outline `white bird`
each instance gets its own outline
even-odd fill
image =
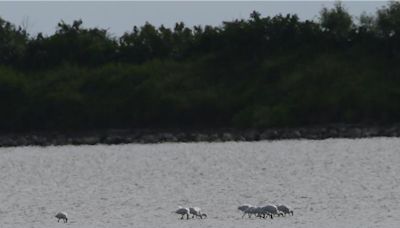
[[[252,206],[250,207],[246,210],[245,210],[243,215],[242,218],[243,218],[247,213],[250,219],[251,217],[251,215],[256,215],[256,216],[260,214],[261,210],[261,208],[260,207],[256,207]]]
[[[269,215],[271,218],[271,219],[273,218],[272,215],[279,215],[277,216],[283,215],[279,210],[278,212],[278,208],[274,205],[267,205],[263,207],[262,208],[262,213],[265,214]]]
[[[285,205],[277,205],[277,209],[283,213],[284,214],[291,214],[293,217],[293,210],[289,207]]]
[[[64,220],[64,221],[66,224],[68,220],[68,216],[66,212],[58,212],[55,216],[58,220],[59,223],[60,219]]]
[[[250,214],[246,212],[249,208],[253,207],[252,205],[248,204],[244,204],[240,206],[239,205],[238,210],[239,210],[243,212],[244,213],[242,217],[242,218],[247,214],[248,214],[250,218],[251,216]]]
[[[192,214],[192,218],[194,218],[194,216],[199,217],[202,219],[204,218],[202,217],[206,218],[208,216],[204,213],[202,213],[200,208],[198,207],[190,207],[189,210],[190,214]]]
[[[174,212],[180,215],[182,215],[181,219],[183,219],[186,214],[187,218],[188,219],[189,219],[189,215],[190,211],[189,208],[187,208],[179,207],[178,210],[177,210]]]
[[[242,217],[243,218],[247,213],[246,214],[247,209],[251,208],[249,207],[254,207],[249,204],[242,204],[244,205],[240,205],[238,208],[238,210],[243,212],[244,213]],[[249,216],[250,218],[250,213]]]
[[[260,217],[260,218],[264,217],[265,219],[265,216],[263,216],[263,212],[262,207],[255,207],[254,211],[253,209],[253,214],[257,215],[256,216],[256,217]]]
[[[249,208],[253,206],[249,204],[244,204],[240,206],[239,205],[238,210],[239,210],[243,212],[244,212]]]

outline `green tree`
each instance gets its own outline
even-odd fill
[[[337,39],[341,40],[347,38],[349,34],[353,28],[354,24],[353,25],[352,17],[345,8],[343,4],[339,1],[334,3],[334,8],[332,9],[323,8],[320,12],[320,24],[323,29],[331,34]]]
[[[400,2],[394,1],[390,1],[388,7],[384,7],[381,9],[377,11],[377,26],[379,31],[382,36],[386,38],[393,37],[400,37]]]
[[[6,21],[0,18],[0,64],[13,65],[17,65],[21,60],[25,52],[26,46],[28,40],[28,36],[27,32],[20,27],[17,28],[9,22]]]
[[[31,40],[28,44],[28,49],[25,58],[25,65],[31,68],[53,67],[65,63],[72,63],[80,65],[93,66],[100,65],[114,60],[117,44],[115,40],[109,36],[107,30],[95,28],[87,29],[81,27],[82,23],[82,20],[77,20],[70,25],[62,21],[58,24],[56,32],[54,35],[47,37],[43,37],[40,33],[36,38]]]

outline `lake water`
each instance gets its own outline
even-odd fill
[[[291,140],[250,142],[204,143],[173,143],[146,145],[114,145],[0,148],[0,227],[78,227],[82,228],[93,227],[168,227],[172,228],[181,227],[312,227],[400,227],[400,138],[373,138],[369,139]],[[294,216],[278,217],[273,219],[243,218],[237,207],[245,203],[256,205],[284,203],[294,208]],[[179,206],[200,206],[208,215],[207,219],[180,220],[180,216],[172,212]],[[59,211],[66,211],[69,215],[69,223],[58,223],[54,215]]]

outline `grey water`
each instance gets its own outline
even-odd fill
[[[400,227],[400,138],[369,138],[361,139],[294,140],[248,142],[200,143],[181,143],[73,146],[0,148],[0,227],[150,227],[336,227]],[[294,208],[294,216],[277,217],[273,219],[243,218],[237,207],[245,203],[259,205],[284,203]],[[180,216],[173,213],[180,206],[198,206],[209,215],[207,219],[180,220]],[[66,211],[69,217],[68,224],[58,223],[54,215],[59,211]]]

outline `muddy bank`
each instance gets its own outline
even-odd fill
[[[384,136],[389,137],[400,137],[400,124],[388,126],[370,126],[348,125],[334,125],[322,127],[279,128],[263,129],[249,129],[245,130],[229,129],[186,130],[170,129],[145,129],[106,130],[98,131],[60,132],[41,132],[19,133],[6,133],[0,134],[0,147],[38,145],[42,146],[57,145],[84,145],[107,144],[147,143],[178,142],[199,142],[246,141],[275,140],[284,139],[315,139],[338,138],[359,138]]]

